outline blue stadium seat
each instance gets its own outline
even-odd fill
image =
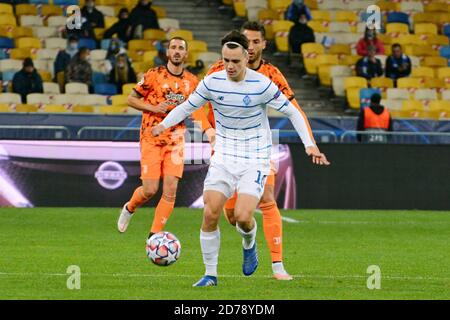
[[[105,83],[103,84],[96,84],[94,87],[94,92],[95,94],[108,95],[116,95],[117,93],[117,88],[115,84]]]
[[[29,3],[32,4],[49,4],[49,0],[29,0]]]
[[[104,50],[107,50],[108,51],[111,41],[111,39],[104,39],[100,41],[102,42],[101,43],[100,48]]]
[[[361,108],[368,107],[370,104],[370,99],[373,94],[377,93],[381,95],[381,91],[379,89],[369,88],[363,88],[361,89],[360,90],[360,106]]]
[[[13,48],[15,47],[14,42],[14,40],[9,38],[4,37],[0,37],[0,48]]]
[[[79,4],[79,0],[53,0],[53,4],[56,5],[62,6],[77,5]]]
[[[445,58],[450,59],[450,46],[445,46],[440,48],[440,55]]]
[[[391,12],[393,13],[388,13],[387,19],[387,23],[403,23],[409,25],[409,18],[408,14],[401,12]]]
[[[17,71],[6,71],[2,72],[2,80],[5,81],[12,81],[13,78],[16,72]]]
[[[96,49],[97,45],[96,46],[96,41],[92,39],[88,38],[81,38],[79,41],[78,47],[80,48],[82,47],[86,47],[92,50]]]
[[[444,30],[443,31],[444,35],[445,35],[450,38],[450,24],[448,24],[444,26]]]
[[[94,85],[97,84],[101,84],[108,83],[108,81],[106,75],[102,73],[98,72],[94,72],[92,77],[92,81]]]
[[[9,59],[10,56],[8,50],[6,49],[0,49],[0,60],[3,59]]]

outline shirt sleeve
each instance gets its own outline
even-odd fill
[[[315,142],[311,137],[308,128],[308,123],[304,116],[289,100],[277,87],[273,82],[272,82],[265,95],[265,98],[268,99],[266,103],[267,106],[276,110],[284,114],[289,118],[302,141],[305,147],[315,146]]]
[[[168,115],[161,123],[166,129],[175,125],[179,123],[188,117],[192,113],[197,110],[210,100],[209,95],[209,91],[206,87],[204,83],[205,80],[202,80],[197,87],[193,93],[189,96],[187,100],[173,109]]]
[[[154,80],[154,76],[152,70],[150,70],[146,73],[145,73],[143,77],[139,83],[138,82],[134,88],[135,91],[143,97],[147,97],[150,91],[150,86]]]

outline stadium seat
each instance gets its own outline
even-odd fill
[[[12,81],[14,76],[16,72],[17,71],[5,71],[1,73],[1,77],[3,82],[7,82]]]
[[[352,76],[353,71],[352,70],[349,66],[341,65],[337,65],[339,66],[331,66],[330,69],[330,74],[333,91],[336,96],[343,97],[345,96],[344,79],[347,77]]]
[[[105,23],[104,26],[105,24],[105,29],[109,29],[110,28],[117,22],[118,22],[118,18],[116,17],[105,16],[104,19]]]
[[[43,48],[36,50],[36,55],[35,53],[36,59],[45,60],[55,60],[59,51],[58,49],[50,49]]]
[[[346,10],[357,11],[366,11],[368,7],[374,4],[374,1],[372,0],[358,0],[356,1],[351,1],[349,2],[343,1],[344,5],[343,7],[348,9]]]
[[[31,4],[49,4],[49,0],[29,0],[27,1]]]
[[[389,111],[400,111],[402,106],[402,100],[396,100],[382,99],[381,101],[381,105],[385,106]],[[393,115],[392,115],[393,117],[395,116]]]
[[[416,23],[414,26],[414,33],[417,34],[436,34],[438,33],[438,29],[436,25],[437,24],[429,23]]]
[[[14,42],[14,40],[9,38],[4,37],[0,37],[0,48],[6,48],[8,49],[13,48],[15,47]]]
[[[74,105],[72,108],[72,112],[75,113],[94,113],[94,108],[93,106],[85,105]]]
[[[424,11],[427,12],[448,12],[448,5],[445,3],[433,2],[429,2],[431,3],[426,4],[424,8]]]
[[[188,44],[189,52],[206,52],[208,51],[207,42],[199,40],[191,40],[193,41],[189,41]]]
[[[359,21],[359,18],[355,12],[351,11],[336,11],[335,14],[334,21],[340,22],[344,22],[355,23]]]
[[[68,112],[68,110],[64,105],[48,104],[47,106],[47,104],[42,107],[42,111],[46,113],[64,113]]]
[[[409,15],[403,12],[392,12],[387,14],[387,24],[394,23],[399,23],[409,25]]]
[[[28,94],[26,98],[27,104],[34,105],[38,105],[49,104],[52,102],[51,95],[47,94],[37,93],[30,93],[32,94]]]
[[[431,101],[428,106],[428,112],[431,116],[433,118],[437,120],[450,118],[450,101],[436,100],[435,101]]]
[[[93,84],[97,84],[106,83],[108,82],[107,77],[106,75],[100,72],[93,72],[92,78]]]
[[[22,15],[24,16],[20,16],[20,25],[22,26],[33,27],[44,26],[43,20],[41,17],[37,16],[27,15]]]
[[[33,36],[40,39],[55,37],[59,36],[58,35],[58,30],[54,27],[34,27],[33,30]]]
[[[65,92],[68,94],[89,94],[89,89],[87,84],[83,83],[71,82],[72,83],[67,83],[65,86]]]
[[[441,68],[437,69],[437,78],[445,81],[447,85],[447,88],[450,88],[450,67],[444,67],[446,68]]]
[[[444,26],[443,29],[443,34],[448,37],[450,37],[450,24],[448,24]]]
[[[410,94],[408,90],[409,89],[401,88],[388,88],[386,91],[386,96],[388,100],[409,100],[410,98]]]
[[[412,46],[407,46],[404,48],[404,52],[408,55],[416,56],[420,57],[427,56],[438,56],[439,52],[438,51],[433,49],[431,45],[414,45]]]
[[[406,100],[402,102],[402,106],[401,113],[402,117],[411,118],[415,118],[422,117],[424,112],[424,106],[422,101],[412,100]]]
[[[142,51],[155,50],[155,48],[151,41],[149,40],[130,40],[128,44],[128,50],[133,51]]]
[[[44,93],[49,94],[60,94],[60,88],[58,84],[53,82],[43,82],[43,85]]]
[[[110,6],[101,5],[97,5],[96,8],[98,10],[106,17],[107,16],[112,17],[116,16],[114,7]]]
[[[352,32],[352,29],[349,23],[345,22],[330,22],[328,26],[328,31],[331,32],[344,32],[348,33]]]
[[[0,103],[0,113],[6,113],[13,112],[13,111],[9,104]]]
[[[437,23],[438,21],[439,20],[435,18],[437,17],[432,13],[426,12],[422,13],[418,13],[414,14],[414,23]]]
[[[16,39],[15,42],[17,48],[27,48],[38,49],[42,47],[41,42],[42,41],[38,38],[23,37],[23,38]]]
[[[306,43],[302,44],[301,49],[303,56],[305,67],[308,74],[316,74],[317,70],[316,65],[316,59],[317,55],[322,54],[324,54],[325,50],[323,46],[321,44],[315,43]]]
[[[275,42],[277,50],[277,51],[282,52],[288,52],[289,50],[288,36],[290,29],[294,24],[294,23],[290,21],[280,20],[276,20],[278,21],[274,21],[272,26],[275,37]]]
[[[344,44],[333,44],[328,50],[328,54],[345,55],[351,55],[351,49],[350,45]]]
[[[91,50],[90,55],[91,60],[105,60],[107,55],[107,51],[102,49],[93,49],[95,50]]]
[[[425,40],[428,45],[437,46],[448,46],[450,42],[448,37],[444,35],[436,35],[428,34],[430,35],[426,35],[426,39]]]
[[[86,47],[90,49],[91,50],[95,50],[97,47],[96,41],[94,39],[86,38],[82,38],[80,39],[79,40],[78,46],[79,48],[84,47]]]
[[[220,54],[219,54],[215,52],[202,52],[197,55],[198,60],[199,59],[202,60],[207,68],[216,62],[221,58]]]
[[[38,10],[37,6],[30,4],[16,4],[15,6],[16,16],[28,15],[32,15],[37,16],[38,14]]]
[[[424,86],[426,88],[440,90],[444,90],[446,87],[447,86],[445,80],[441,79],[431,78],[427,78],[429,79],[425,79]]]
[[[79,102],[79,101],[82,96],[83,95],[67,94],[58,94],[60,95],[55,94],[52,98],[52,104],[65,105],[72,105]]]
[[[0,14],[11,14],[15,13],[13,11],[13,6],[10,4],[4,3],[0,3]]]
[[[410,92],[423,87],[424,85],[421,80],[422,79],[416,78],[401,78],[397,80],[397,88],[404,88],[410,90]]]
[[[387,12],[387,11],[391,12],[396,11],[400,11],[400,7],[399,3],[395,2],[387,1],[377,1],[376,4],[380,9],[383,12]]]
[[[415,56],[409,56],[409,57],[411,61],[412,68],[415,68],[420,67],[420,58]]]
[[[331,16],[329,11],[313,10],[311,12],[313,22],[314,21],[325,21],[330,22],[331,20]]]
[[[423,42],[422,41],[419,35],[413,34],[403,34],[399,37],[395,38],[395,42],[396,42],[403,46],[412,45]]]
[[[177,29],[179,30],[174,30],[169,32],[168,37],[169,39],[175,37],[181,37],[186,40],[189,41],[194,40],[193,32],[189,30],[183,29]]]
[[[0,25],[16,26],[17,24],[16,18],[14,15],[8,14],[0,14]]]
[[[165,8],[164,8],[160,6],[152,5],[152,8],[156,13],[158,19],[166,18],[167,14]]]
[[[435,68],[446,67],[448,63],[448,59],[447,59],[443,57],[439,57],[435,56],[437,57],[425,57],[422,63],[423,66],[426,66],[431,68]]]
[[[51,72],[44,70],[39,70],[38,68],[38,72],[41,77],[42,81],[45,82],[51,82],[52,80],[52,76]]]
[[[377,77],[371,79],[371,87],[380,89],[382,97],[382,98],[386,98],[387,96],[387,89],[390,88],[394,88],[394,83],[392,79],[384,77]]]
[[[89,94],[87,95],[81,95],[77,101],[77,104],[80,105],[85,105],[92,106],[103,105],[107,104],[107,96],[99,94]]]
[[[53,0],[53,4],[56,5],[61,6],[65,6],[76,5],[81,4],[79,0]]]
[[[112,105],[128,105],[128,95],[123,95],[123,94],[121,95],[115,95],[111,97]]]
[[[156,40],[161,41],[166,39],[166,32],[162,30],[156,29],[148,29],[144,31],[143,38],[146,40]]]
[[[127,111],[128,107],[126,106],[107,105],[103,105],[98,108],[98,113],[103,114],[122,114],[127,113]]]
[[[48,39],[44,39],[45,47],[47,49],[55,49],[64,50],[67,46],[67,40],[62,38],[46,38]]]
[[[268,2],[270,10],[271,9],[276,10],[280,13],[284,13],[284,12],[290,4],[292,2],[289,0],[269,0]]]
[[[19,94],[13,93],[0,93],[0,103],[3,104],[20,104],[21,102],[21,97]]]
[[[47,26],[50,27],[55,27],[60,28],[65,25],[66,25],[67,21],[67,17],[63,16],[49,16],[47,20]],[[106,20],[105,23],[106,25]]]
[[[0,60],[0,72],[9,71],[18,71],[22,69],[22,60],[10,59],[2,59],[4,60]]]
[[[388,23],[386,26],[386,34],[409,34],[409,29],[408,25],[401,23]]]
[[[373,94],[379,94],[381,97],[382,93],[381,90],[373,88],[363,88],[359,90],[360,104],[361,109],[370,105],[370,100]]]
[[[154,60],[145,60],[141,62],[134,62],[132,63],[132,67],[136,73],[136,74],[143,73],[147,72],[149,69],[153,67]]]
[[[143,60],[141,61],[146,61],[154,63],[153,62],[155,57],[158,56],[158,52],[155,50],[152,50],[144,52],[143,56]]]
[[[31,48],[14,48],[10,50],[10,59],[24,60],[26,58],[30,57],[33,59],[35,59],[35,54],[32,54],[32,52]]]
[[[319,54],[316,58],[316,67],[317,67],[325,65],[337,65],[339,64],[338,55],[330,54]],[[316,72],[317,74],[317,69]]]
[[[343,6],[345,9],[345,4],[340,0],[329,0],[327,1],[322,1],[319,3],[318,4],[318,8],[321,10],[325,10],[334,11],[343,9]]]
[[[442,96],[442,100],[450,101],[450,90],[448,89],[446,90],[444,90],[441,95]]]
[[[163,19],[158,19],[159,27],[167,33],[171,31],[180,29],[180,27],[179,20],[171,18],[161,18]]]
[[[346,92],[347,98],[347,100],[351,108],[358,109],[359,109],[360,105],[360,101],[359,92],[361,88],[366,88],[368,87],[366,79],[361,77],[348,77],[344,79],[344,88]]]
[[[328,25],[330,25],[326,22],[320,21],[311,20],[307,22],[308,26],[312,28],[315,33],[324,33],[329,32],[329,28]]]
[[[339,64],[344,65],[351,66],[355,66],[358,61],[361,57],[357,55],[343,55],[345,56],[341,56],[339,60]]]
[[[106,83],[107,84],[96,84],[94,87],[94,92],[97,94],[112,96],[117,94],[117,89],[115,85]]]
[[[402,1],[400,4],[400,10],[403,12],[409,12],[407,13],[416,12],[423,12],[424,10],[423,4],[419,1]]]
[[[63,11],[62,7],[48,4],[44,5],[41,6],[41,15],[45,17],[54,16],[61,16],[63,15]]]
[[[39,111],[39,107],[37,105],[19,104],[18,104],[15,109],[15,112],[22,113],[35,113]]]
[[[437,91],[434,89],[417,89],[414,94],[414,99],[417,100],[427,100],[425,101],[437,100],[438,98]]]
[[[420,67],[418,68],[413,68],[411,73],[411,77],[420,78],[434,78],[435,74],[433,69],[428,67]]]
[[[136,85],[137,84],[131,83],[127,84],[124,84],[122,87],[123,96],[124,95],[128,95],[132,93],[133,92]]]

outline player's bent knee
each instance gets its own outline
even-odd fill
[[[251,223],[253,217],[252,214],[254,212],[250,211],[244,210],[238,210],[240,211],[235,211],[234,217],[235,221],[235,223],[239,223],[241,225],[246,225]]]
[[[152,186],[144,186],[143,189],[143,196],[148,199],[152,198],[157,192],[158,191],[158,187]]]
[[[233,225],[234,227],[236,224],[236,220],[234,216],[234,210],[232,209],[224,209],[224,214],[225,218],[229,224]]]

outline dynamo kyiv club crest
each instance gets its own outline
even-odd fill
[[[247,106],[251,103],[251,100],[249,96],[247,94],[243,99],[244,104]]]

